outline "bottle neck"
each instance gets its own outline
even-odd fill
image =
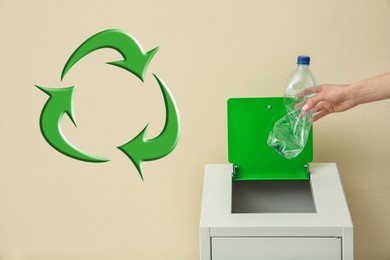
[[[304,69],[308,69],[309,68],[309,64],[298,64],[298,68]]]

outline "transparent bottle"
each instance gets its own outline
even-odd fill
[[[301,108],[295,108],[295,105],[305,100],[308,97],[297,98],[297,94],[303,90],[316,84],[313,73],[309,70],[310,60],[310,56],[298,56],[297,62],[298,66],[296,70],[288,78],[284,95],[284,102],[286,109],[286,115],[277,121],[269,135],[267,142],[269,146],[274,148],[278,152],[288,159],[293,159],[301,153],[305,146],[312,124],[311,120],[312,116],[311,113],[302,113]]]

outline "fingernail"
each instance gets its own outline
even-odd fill
[[[308,110],[309,107],[306,103],[302,108],[303,112],[304,111]]]

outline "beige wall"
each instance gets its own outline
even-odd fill
[[[204,163],[227,163],[226,124],[226,100],[230,97],[281,96],[287,76],[295,68],[295,59],[298,54],[312,55],[312,68],[319,83],[347,83],[385,72],[390,70],[390,0],[265,1],[38,1],[0,0],[0,117],[1,121],[0,142],[0,260],[27,259],[198,259],[198,232]],[[323,119],[315,124],[314,155],[316,162],[337,162],[339,167],[355,227],[355,259],[390,259],[390,221],[390,153],[390,101],[382,101]],[[67,59],[79,44],[94,33],[107,28],[119,28],[130,32],[147,51],[160,44],[160,49],[150,65],[145,84],[141,84],[127,73],[103,63],[120,57],[114,51],[102,50],[89,55],[77,64],[61,83],[60,73]],[[181,115],[181,139],[173,153],[161,160],[144,163],[144,183],[139,177],[133,165],[116,147],[131,139],[150,121],[149,137],[157,136],[164,122],[164,106],[159,92],[152,77],[152,72],[160,76],[167,84],[175,97]],[[78,84],[75,101],[77,129],[64,117],[62,127],[65,135],[77,146],[97,155],[110,157],[113,161],[103,164],[90,164],[68,158],[54,150],[44,140],[39,131],[39,116],[47,95],[35,88],[33,83],[48,87],[63,87]]]

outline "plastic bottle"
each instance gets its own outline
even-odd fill
[[[288,78],[284,95],[284,103],[286,108],[287,114],[276,122],[273,129],[270,133],[267,141],[268,145],[274,148],[281,154],[288,159],[293,159],[301,153],[305,146],[312,124],[310,120],[313,116],[309,113],[302,113],[301,108],[295,109],[295,105],[303,101],[308,97],[304,97],[298,100],[296,95],[303,90],[316,84],[313,73],[309,70],[310,60],[310,56],[298,56],[297,61],[298,67]]]

